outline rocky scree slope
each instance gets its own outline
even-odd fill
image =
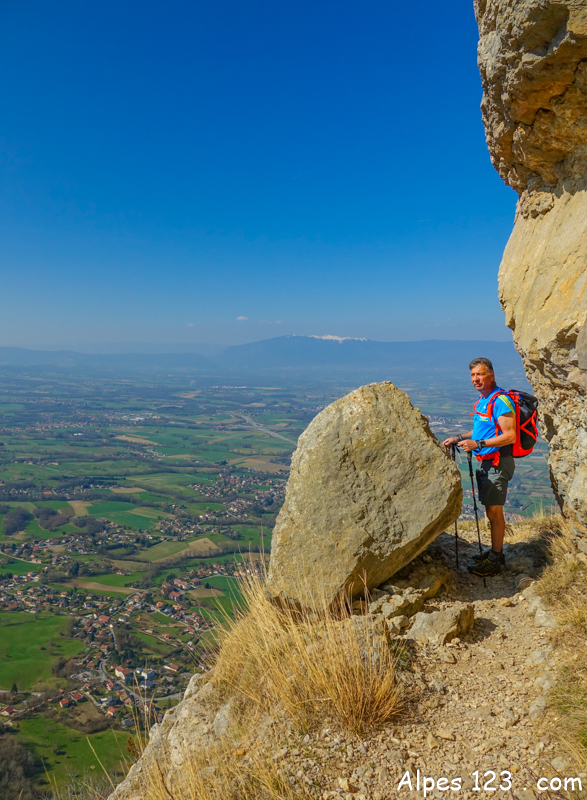
[[[276,709],[244,734],[234,710],[234,700],[220,701],[215,693],[213,674],[193,676],[182,704],[167,713],[162,723],[151,730],[148,749],[111,796],[111,800],[160,800],[163,796],[179,800],[190,800],[203,795],[184,781],[193,754],[227,743],[222,755],[244,771],[258,758],[268,758],[294,793],[274,796],[328,800],[390,800],[402,795],[422,797],[421,793],[396,790],[407,770],[416,779],[417,770],[436,781],[443,777],[463,779],[459,797],[478,798],[474,788],[474,770],[510,771],[515,797],[534,799],[537,776],[575,773],[569,761],[557,754],[551,728],[557,717],[548,707],[547,695],[564,654],[552,645],[558,624],[537,593],[535,581],[545,562],[543,542],[528,540],[505,546],[509,566],[484,587],[481,580],[467,573],[464,564],[475,551],[474,533],[465,533],[460,543],[461,569],[455,569],[454,537],[444,534],[379,590],[375,590],[369,606],[356,601],[354,621],[359,628],[378,626],[388,641],[405,647],[396,677],[405,688],[406,705],[396,724],[359,736],[326,724],[307,732],[297,732]],[[171,794],[151,794],[149,775],[164,774]]]
[[[550,464],[553,487],[561,507],[578,532],[587,532],[587,261],[587,2],[581,0],[474,0],[480,35],[478,58],[484,92],[482,110],[487,142],[492,161],[502,178],[520,194],[514,229],[507,245],[499,271],[500,300],[529,379],[540,402],[541,428],[551,447]]]

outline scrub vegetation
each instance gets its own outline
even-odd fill
[[[555,644],[565,656],[556,685],[552,691],[551,698],[560,715],[554,732],[574,755],[576,761],[583,770],[587,770],[587,662],[584,656],[585,644],[587,637],[587,555],[577,548],[577,540],[570,527],[559,518],[556,531],[550,538],[550,564],[546,569],[539,583],[539,591],[553,608],[561,626]]]

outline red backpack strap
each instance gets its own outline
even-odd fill
[[[516,418],[518,422],[518,402],[516,398],[511,396],[508,392],[502,391],[497,393],[491,399],[487,409],[488,415],[493,419],[494,406],[499,397],[506,397],[513,403],[514,409],[514,414]],[[494,419],[496,437],[502,432],[497,420],[498,419]],[[499,457],[496,462],[494,459],[494,466],[498,466],[499,462]],[[499,449],[495,455],[499,456]],[[519,434],[518,432],[517,437],[518,439]]]
[[[493,398],[492,399],[487,407],[485,412],[478,412],[477,409],[478,404],[485,398],[479,397],[474,406],[473,410],[470,414],[472,417],[476,413],[483,417],[492,417],[493,406],[497,397]]]
[[[515,414],[516,405],[516,400],[511,398],[508,392],[503,391],[495,392],[495,395],[491,397],[490,401],[487,407],[487,416],[489,416],[493,419],[494,408],[496,402],[499,397],[506,397],[512,402],[514,407],[513,412]],[[497,420],[494,420],[496,426],[496,430],[498,429],[498,425]]]

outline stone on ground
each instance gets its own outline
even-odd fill
[[[415,615],[413,623],[408,633],[409,638],[422,642],[429,642],[433,644],[445,644],[457,637],[461,637],[467,633],[473,625],[474,617],[474,605],[461,603],[445,610],[429,613],[420,612]]]
[[[457,518],[461,510],[462,494],[459,471],[429,429],[427,419],[411,404],[407,395],[388,382],[365,385],[328,406],[312,422],[301,436],[294,456],[284,504],[273,534],[268,586],[272,595],[280,600],[310,607],[323,602],[330,604],[340,595],[352,596],[381,585],[422,551]]]

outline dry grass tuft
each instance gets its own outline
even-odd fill
[[[262,751],[256,750],[245,755],[241,750],[235,749],[229,740],[222,740],[216,747],[186,755],[180,784],[170,779],[162,765],[156,764],[148,771],[147,782],[144,791],[144,800],[310,800],[311,794],[299,783],[292,784],[287,774],[269,754],[279,746],[277,738],[274,742],[267,742]]]
[[[279,608],[268,597],[262,580],[252,578],[242,587],[246,608],[226,622],[214,671],[214,682],[223,693],[240,695],[266,711],[281,709],[299,729],[311,729],[314,719],[329,720],[351,731],[358,732],[383,725],[399,714],[402,706],[401,692],[395,676],[396,656],[389,644],[383,627],[369,625],[363,617],[354,617],[342,601],[334,611],[318,598],[314,609],[301,611]]]
[[[558,535],[563,520],[559,513],[544,512],[516,522],[507,524],[505,534],[505,544],[512,544],[527,540],[541,540],[548,543],[553,537]],[[482,506],[479,509],[479,526],[483,545],[491,545],[490,527]],[[459,531],[476,536],[476,524],[474,520],[465,520],[458,523]]]
[[[165,760],[147,760],[145,767],[145,781],[141,793],[144,800],[316,800],[299,782],[292,784],[290,777],[270,754],[281,746],[276,734],[273,741],[266,741],[262,750],[253,750],[247,753],[242,749],[235,749],[233,739],[224,738],[214,747],[203,750],[186,752],[180,781],[170,777]],[[114,787],[106,778],[91,783],[81,780],[73,781],[45,800],[107,800]],[[141,744],[139,756],[143,754],[144,744]]]
[[[40,800],[104,800],[108,797],[112,790],[112,784],[106,776],[97,776],[93,778],[74,778],[70,782],[52,790],[41,796]]]
[[[539,591],[554,608],[561,623],[569,633],[584,639],[587,634],[587,559],[584,554],[578,553],[570,526],[561,518],[558,531],[551,536],[549,542],[549,553],[550,563],[544,572],[537,587]]]
[[[557,723],[556,734],[571,752],[580,768],[587,769],[587,664],[584,656],[585,640],[587,633],[587,558],[577,550],[571,527],[559,516],[558,530],[552,533],[549,543],[550,564],[545,570],[537,586],[539,592],[553,609],[561,625],[557,643],[566,656],[557,684],[551,693],[551,698],[560,715]]]
[[[227,617],[219,637],[212,676],[215,702],[231,698],[239,723],[212,746],[189,750],[183,757],[181,770],[170,770],[165,755],[149,753],[143,762],[143,800],[309,800],[316,797],[320,787],[309,785],[281,760],[279,754],[293,727],[303,732],[329,721],[356,733],[384,725],[402,710],[402,693],[395,674],[396,656],[382,627],[371,626],[365,617],[353,617],[346,602],[333,611],[319,601],[314,609],[301,612],[277,607],[268,597],[263,580],[252,577],[242,585],[243,605],[233,618]],[[80,795],[76,800],[106,800],[103,794]],[[143,754],[145,742],[137,736],[138,756]]]
[[[525,540],[541,540],[550,545],[550,542],[559,537],[566,524],[563,518],[558,513],[544,512],[511,524],[506,525],[506,531],[505,540],[507,544],[511,544]]]

